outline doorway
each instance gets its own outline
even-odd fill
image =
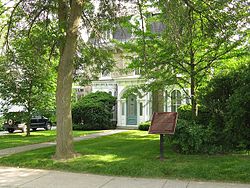
[[[126,103],[127,107],[127,125],[137,125],[137,104],[136,95],[130,95],[127,99]]]

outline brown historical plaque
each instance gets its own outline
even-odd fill
[[[174,134],[177,121],[177,112],[155,112],[153,115],[152,122],[151,120],[151,125],[149,129],[149,134]]]

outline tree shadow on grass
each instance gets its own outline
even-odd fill
[[[238,156],[228,155],[222,156],[194,155],[183,155],[175,153],[171,150],[169,145],[165,145],[165,154],[166,160],[162,161],[158,160],[159,154],[159,135],[149,135],[145,133],[134,131],[88,140],[75,143],[75,151],[81,154],[81,156],[64,162],[51,160],[51,157],[54,153],[55,147],[36,150],[0,159],[1,164],[18,166],[23,167],[40,168],[62,170],[76,172],[80,172],[111,175],[121,176],[142,177],[174,178],[187,179],[207,180],[230,181],[250,182],[249,178],[250,174],[250,156]]]

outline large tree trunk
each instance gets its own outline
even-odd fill
[[[164,98],[163,91],[161,90],[156,90],[158,91],[153,91],[152,94],[152,111],[155,112],[163,112],[164,110]]]
[[[75,153],[73,147],[72,125],[71,106],[71,97],[73,77],[73,61],[76,49],[76,45],[82,10],[82,6],[83,2],[82,0],[72,0],[71,8],[70,13],[65,42],[60,59],[57,82],[56,101],[56,109],[57,131],[57,136],[56,141],[57,141],[55,157],[57,159],[66,159],[74,157]]]

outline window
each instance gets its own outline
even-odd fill
[[[131,34],[127,28],[120,27],[116,28],[116,29],[113,34],[113,38],[120,41],[126,41],[131,38],[132,35]]]
[[[152,24],[151,22],[150,28],[152,33],[159,34],[163,32],[166,28],[166,27],[163,23],[159,22],[153,22]]]
[[[126,103],[122,102],[122,115],[125,115],[125,104]]]
[[[110,77],[110,71],[108,70],[103,70],[101,74],[102,77]]]
[[[140,68],[136,68],[134,71],[134,75],[140,75]]]
[[[140,116],[143,116],[143,103],[141,101],[140,106]]]
[[[187,94],[186,97],[186,104],[190,104],[190,98]]]
[[[173,112],[177,112],[178,107],[181,105],[181,92],[179,90],[175,90],[171,92],[171,111]]]
[[[78,92],[84,92],[84,90],[85,89],[82,88],[78,89]]]
[[[168,109],[168,99],[169,95],[168,97],[168,91],[166,89],[165,94],[165,110],[167,113]]]

